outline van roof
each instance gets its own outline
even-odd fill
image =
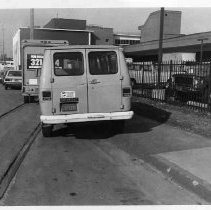
[[[121,47],[112,45],[69,45],[63,46],[63,45],[61,46],[49,47],[45,48],[49,50],[54,50],[54,49],[58,50],[73,49],[121,49]]]

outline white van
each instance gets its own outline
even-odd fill
[[[40,118],[42,123],[42,128],[43,136],[51,136],[53,127],[55,124],[79,122],[96,121],[115,120],[115,127],[122,127],[124,120],[131,119],[133,115],[133,111],[131,111],[131,98],[132,92],[128,70],[123,53],[121,48],[114,46],[87,45],[85,46],[81,45],[73,46],[52,47],[45,50],[43,65],[40,79],[39,98],[41,110],[41,114]]]

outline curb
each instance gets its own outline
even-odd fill
[[[149,156],[142,158],[145,161],[160,171],[165,175],[178,184],[182,186],[196,194],[200,197],[208,202],[211,202],[211,185],[205,181],[195,176],[189,172],[181,168],[165,159],[161,157]]]
[[[26,141],[23,146],[14,159],[11,163],[10,165],[3,176],[0,180],[0,199],[2,199],[11,181],[15,175],[22,162],[30,148],[32,144],[36,138],[39,133],[41,129],[41,125],[39,122],[38,124],[32,132],[28,137]]]
[[[197,177],[184,169],[162,157],[161,157],[154,155],[150,155],[148,156],[142,156],[141,159],[142,159],[146,162],[151,165],[162,173],[171,180],[188,190],[194,193],[203,199],[210,203],[211,203],[211,184]],[[132,102],[132,110],[139,115],[161,123],[165,123],[172,124],[172,120],[173,121],[173,125],[178,127],[178,125],[181,129],[188,130],[177,123],[174,118],[174,115],[170,110],[166,111],[165,109],[159,108],[156,107],[147,103],[145,103],[141,101],[139,102],[136,101]],[[197,131],[190,130],[193,132],[200,135],[204,135],[203,134]],[[187,123],[190,127],[192,124],[187,122]]]
[[[177,127],[183,130],[203,136],[207,138],[211,138],[211,123],[210,125],[211,115],[208,113],[197,113],[190,109],[180,110],[180,108],[176,107],[170,107],[174,105],[162,104],[161,105],[159,101],[157,105],[155,101],[152,101],[151,105],[149,101],[145,101],[145,99],[141,98],[140,100],[135,98],[135,99],[132,103],[132,108],[134,112],[141,116],[154,120],[160,123],[166,123],[172,126]],[[164,107],[168,106],[168,108]],[[200,120],[200,125],[199,123]]]

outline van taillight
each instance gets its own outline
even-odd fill
[[[125,87],[127,88],[123,88],[123,97],[127,97],[131,96],[131,88],[129,87]]]
[[[42,93],[42,97],[44,101],[49,100],[51,100],[51,91],[43,91]]]

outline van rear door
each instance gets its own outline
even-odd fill
[[[86,51],[88,71],[87,70],[88,90],[88,112],[93,113],[101,113],[110,112],[121,111],[122,101],[122,84],[121,75],[118,52],[117,50],[91,49],[87,49]]]
[[[62,52],[56,51],[52,51],[53,62],[52,75],[52,100],[53,106],[52,112],[55,114],[68,114],[83,113],[87,113],[87,86],[86,69],[84,61],[85,49],[77,49],[79,50],[73,49],[75,50],[61,51]]]

